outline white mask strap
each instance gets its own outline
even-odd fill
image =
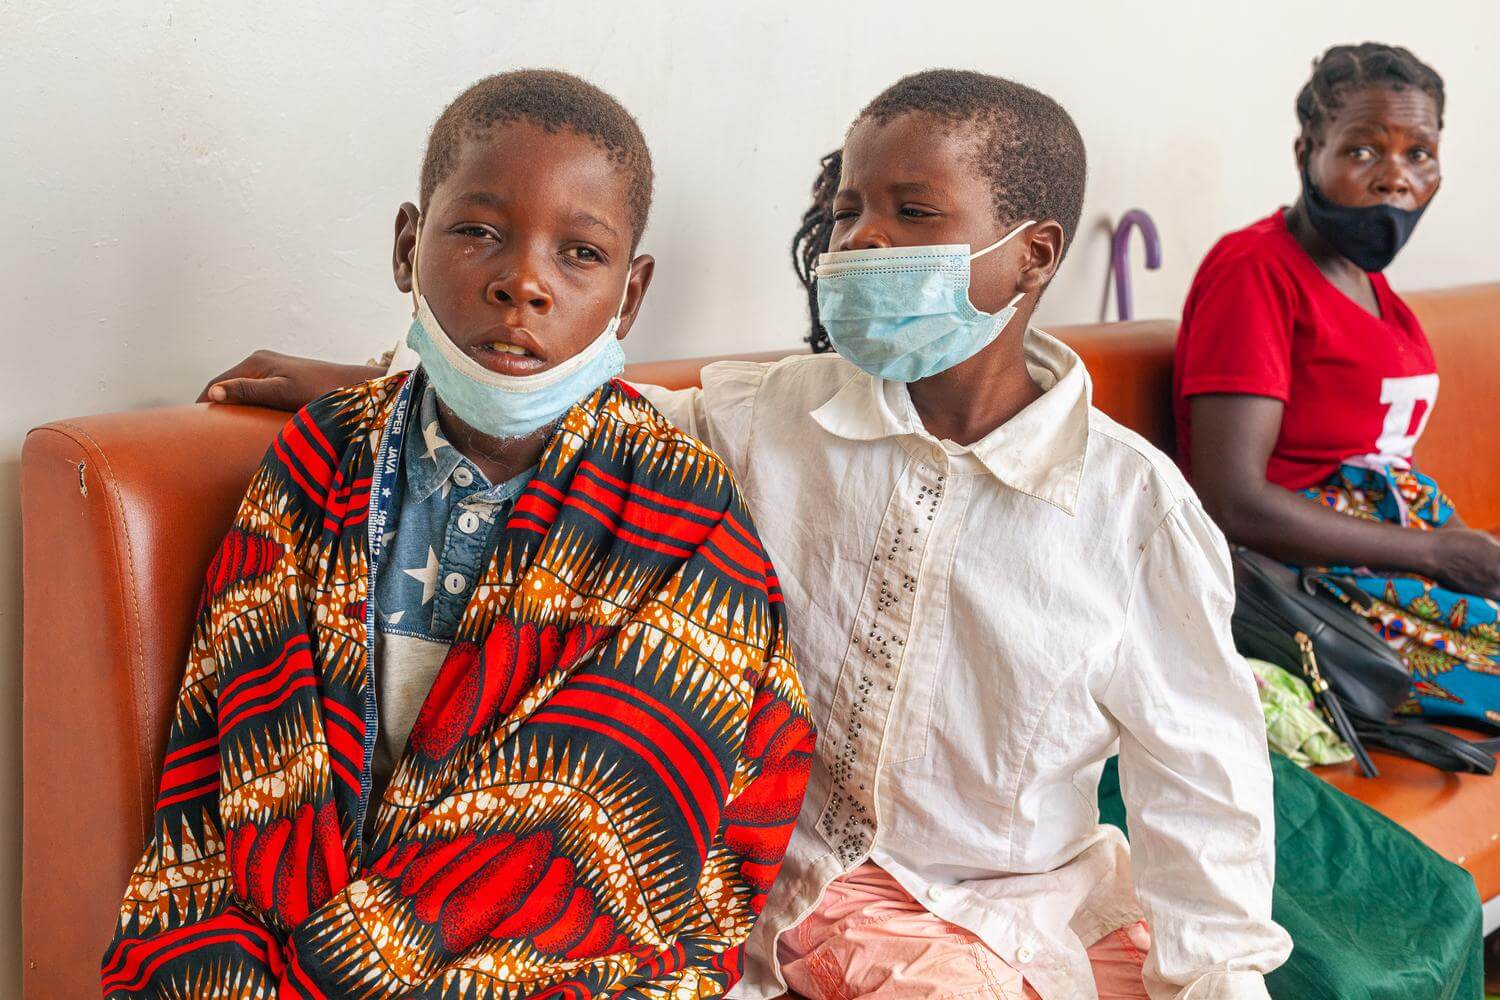
[[[627,271],[627,280],[621,298],[619,305],[614,316],[615,321],[620,321],[623,317],[623,311],[629,293],[630,285],[630,273]]]
[[[1027,220],[1010,231],[998,240],[982,250],[970,254],[969,258],[971,261],[1000,247],[1028,227],[1036,224],[1036,220]]]
[[[419,218],[417,229],[414,238],[414,243],[411,255],[411,279],[413,303],[413,317],[417,315],[421,296],[418,283],[417,268],[417,262],[419,253],[421,219]]]

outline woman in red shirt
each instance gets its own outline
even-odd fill
[[[1190,291],[1176,348],[1174,387],[1180,456],[1205,505],[1233,541],[1299,565],[1358,568],[1355,586],[1331,584],[1401,652],[1413,675],[1411,709],[1428,715],[1500,721],[1500,636],[1495,599],[1500,597],[1500,541],[1466,527],[1433,481],[1411,467],[1412,449],[1436,400],[1439,377],[1422,327],[1380,273],[1397,253],[1440,185],[1438,150],[1445,94],[1440,76],[1405,49],[1369,43],[1328,49],[1296,100],[1301,132],[1293,146],[1303,189],[1297,203],[1221,240],[1203,262]]]

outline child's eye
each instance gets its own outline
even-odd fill
[[[1431,152],[1424,148],[1419,147],[1411,151],[1409,155],[1412,161],[1418,163],[1425,163],[1429,161],[1433,158]]]
[[[936,214],[930,211],[912,206],[905,206],[900,209],[902,215],[909,218],[921,218],[930,217]]]
[[[498,235],[492,230],[487,227],[475,224],[461,225],[452,229],[456,234],[477,239],[498,239]]]
[[[857,217],[859,213],[855,210],[851,209],[834,210],[832,218],[836,221],[844,221]]]
[[[1374,159],[1375,155],[1375,151],[1370,146],[1359,146],[1349,151],[1349,157],[1356,162],[1364,163]]]
[[[566,249],[563,253],[577,261],[587,263],[597,263],[603,261],[603,256],[596,248],[585,246],[577,246]]]

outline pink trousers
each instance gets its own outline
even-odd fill
[[[998,998],[1002,1000],[1032,1000],[1039,996],[1024,980],[1022,975],[969,932],[929,912],[878,865],[868,862],[830,884],[817,908],[802,922],[782,935],[778,953],[783,975],[793,990],[811,1000],[915,1000],[922,998]],[[1100,1000],[1144,1000],[1148,997],[1142,982],[1142,966],[1150,946],[1150,933],[1143,922],[1111,932],[1087,949]]]

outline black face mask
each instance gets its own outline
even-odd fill
[[[1307,216],[1316,231],[1336,250],[1366,272],[1380,272],[1387,267],[1409,238],[1427,206],[1408,211],[1384,204],[1368,206],[1352,207],[1334,203],[1314,186],[1304,162],[1302,169],[1302,205]]]

